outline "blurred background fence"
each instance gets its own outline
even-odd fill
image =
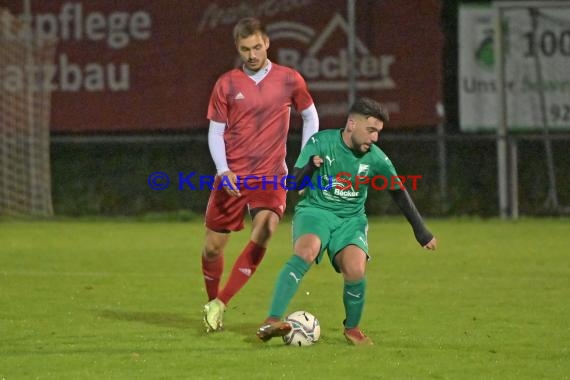
[[[62,215],[136,215],[169,211],[188,210],[199,214],[204,212],[209,192],[205,190],[192,191],[185,185],[183,190],[178,190],[178,173],[202,175],[214,175],[215,169],[209,155],[205,133],[200,132],[190,135],[174,135],[158,138],[122,137],[100,138],[54,138],[52,142],[52,174],[57,180],[53,182],[54,213]],[[497,216],[497,186],[496,143],[493,135],[466,136],[462,135],[447,136],[446,185],[442,188],[440,178],[441,174],[438,158],[437,136],[430,133],[411,132],[404,134],[385,133],[381,137],[380,146],[392,159],[401,175],[422,175],[416,191],[411,192],[420,210],[427,215],[464,215]],[[553,215],[552,209],[545,204],[548,188],[544,147],[541,139],[521,136],[518,142],[520,169],[520,213],[530,215]],[[381,191],[371,191],[367,207],[369,214],[397,213],[390,196]],[[566,139],[553,142],[555,165],[558,173],[566,173],[570,165],[570,141]],[[165,172],[172,181],[166,190],[156,191],[147,186],[147,178],[154,172]],[[290,138],[287,161],[290,168],[300,149],[300,136],[296,133]],[[570,176],[560,175],[558,185],[560,189],[570,189]],[[559,194],[561,204],[570,204],[570,192],[564,191]],[[288,212],[297,199],[293,192],[288,195]],[[193,184],[198,188],[200,182],[193,180]]]

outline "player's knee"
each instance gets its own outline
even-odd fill
[[[366,274],[366,265],[367,264],[358,262],[354,265],[349,267],[348,275],[347,278],[351,281],[356,281],[360,280],[364,278]]]
[[[223,246],[218,244],[210,243],[206,242],[202,252],[203,256],[207,259],[212,259],[212,260],[217,258],[223,254]]]
[[[343,272],[344,278],[348,281],[358,281],[364,278],[365,276],[365,270],[362,268],[348,268],[350,269],[341,270],[342,274]]]
[[[318,250],[316,250],[313,248],[309,246],[300,246],[295,248],[295,254],[305,261],[307,263],[312,263],[316,258],[318,254]]]
[[[302,236],[296,240],[294,246],[295,254],[303,259],[306,263],[312,263],[317,257],[320,251],[321,243],[320,239],[315,235],[311,234],[307,234]]]
[[[270,220],[267,220],[262,223],[258,223],[253,229],[252,234],[252,239],[256,242],[261,245],[266,245],[276,231],[278,223]]]
[[[263,224],[259,227],[259,235],[263,236],[264,238],[268,240],[275,233],[277,228],[277,224],[272,223],[268,222]]]
[[[346,259],[336,263],[339,264],[339,268],[344,277],[348,281],[357,281],[362,279],[365,277],[366,269],[366,264],[358,260],[351,260],[344,257]]]
[[[202,253],[203,257],[207,259],[214,260],[222,255],[225,247],[228,241],[230,236],[229,232],[220,232],[212,230],[207,227]]]
[[[278,223],[278,219],[276,220],[272,220],[268,223],[266,225],[266,230],[269,236],[271,236],[277,231]]]

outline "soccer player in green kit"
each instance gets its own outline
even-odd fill
[[[412,227],[416,239],[422,247],[435,251],[438,241],[426,227],[406,189],[399,180],[395,169],[388,157],[375,143],[388,117],[388,112],[380,103],[368,98],[360,98],[351,106],[345,128],[320,131],[313,135],[301,152],[295,164],[293,176],[296,180],[292,188],[303,192],[303,197],[296,206],[293,221],[294,255],[286,262],[278,276],[268,316],[264,323],[257,331],[257,336],[264,342],[274,337],[286,335],[292,328],[291,324],[281,320],[303,277],[313,262],[319,263],[327,250],[329,259],[335,270],[344,276],[343,302],[345,308],[344,335],[350,345],[372,345],[372,341],[359,327],[365,300],[366,283],[365,272],[368,256],[367,232],[368,224],[364,207],[371,178],[380,176],[393,184],[387,189]],[[308,175],[312,181],[303,181]],[[302,184],[308,185],[301,189]]]

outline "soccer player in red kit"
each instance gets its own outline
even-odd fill
[[[284,213],[286,202],[286,191],[280,179],[288,174],[285,161],[291,106],[301,113],[303,121],[302,146],[318,129],[318,114],[304,80],[296,70],[271,62],[267,57],[269,39],[261,22],[254,18],[246,18],[239,21],[233,31],[235,43],[244,67],[224,73],[217,81],[211,95],[207,116],[210,121],[208,140],[210,151],[217,170],[217,175],[208,203],[205,218],[206,231],[205,242],[202,252],[202,270],[209,302],[204,306],[204,322],[207,331],[217,331],[223,328],[223,314],[230,300],[245,284],[256,270],[265,253],[270,239]],[[241,231],[244,227],[244,218],[247,210],[252,218],[252,229],[249,242],[236,260],[224,287],[219,286],[224,267],[224,249],[228,243],[231,231]]]

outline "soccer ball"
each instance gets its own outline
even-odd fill
[[[314,315],[306,311],[297,311],[290,314],[286,317],[285,321],[290,323],[292,326],[292,330],[286,335],[282,337],[285,344],[297,346],[308,346],[317,342],[320,336],[320,327],[319,322]]]

